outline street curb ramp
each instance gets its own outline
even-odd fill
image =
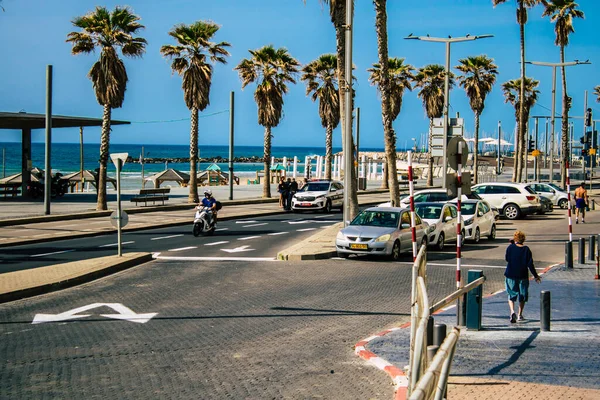
[[[326,259],[336,256],[337,252],[335,246],[335,237],[337,233],[343,226],[343,222],[340,222],[326,228],[306,239],[282,251],[277,254],[277,260],[290,261],[313,260]]]
[[[121,257],[116,256],[109,256],[60,264],[37,268],[35,275],[28,270],[17,271],[0,274],[0,303],[4,303],[51,292],[75,286],[95,280],[108,275],[113,274],[152,260],[152,254],[148,253],[135,252],[125,254]]]

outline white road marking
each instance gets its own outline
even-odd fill
[[[238,240],[248,240],[256,238],[258,238],[261,236],[249,236],[251,237],[238,238]]]
[[[152,254],[152,258],[156,259],[161,253],[160,252],[156,252]]]
[[[340,222],[342,221],[330,220],[320,220],[318,221],[314,221],[317,223],[335,223]]]
[[[268,225],[268,223],[257,223],[259,224],[254,224],[242,226],[242,228],[252,227],[259,226]]]
[[[111,243],[113,244],[109,244],[98,246],[99,247],[109,247],[116,246],[119,244],[117,243]],[[135,243],[135,241],[129,241],[125,242],[122,242],[122,245],[128,244]]]
[[[174,249],[167,250],[170,252],[184,251],[185,250],[195,249],[198,247],[196,246],[188,246],[190,247],[186,247]]]
[[[328,215],[316,216],[313,218],[324,218],[333,216],[335,214],[326,214]]]
[[[50,255],[66,253],[75,251],[75,249],[69,249],[71,250],[66,250],[53,252],[40,254],[32,255],[31,254],[30,258],[39,257]]]
[[[318,229],[316,228],[306,228],[304,229],[300,229],[296,230],[299,232],[310,231]]]
[[[274,236],[276,235],[280,235],[287,234],[290,232],[277,232],[273,233],[269,233],[268,235]]]
[[[253,251],[256,249],[249,248],[249,245],[243,245],[245,246],[240,246],[236,248],[232,249],[221,249],[221,251],[224,251],[228,253],[233,253],[249,251]]]
[[[254,223],[258,221],[254,220],[246,220],[244,221],[236,221],[236,224],[239,224]]]
[[[219,229],[215,229],[215,231],[222,231],[230,229],[228,228],[217,228]]]
[[[184,257],[162,256],[156,256],[157,259],[171,260],[190,261],[258,261],[262,262],[267,261],[278,261],[274,258],[258,257]]]
[[[175,234],[177,235],[172,235],[160,237],[151,238],[150,240],[159,240],[171,238],[183,236],[183,234]]]
[[[206,243],[205,246],[211,246],[216,245],[229,243],[229,241],[217,241],[219,242]]]
[[[306,220],[300,220],[298,221],[291,221],[287,223],[292,224],[294,225],[297,224],[304,224],[314,222],[316,221]]]

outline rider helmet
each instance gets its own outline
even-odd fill
[[[212,191],[210,190],[205,190],[204,193],[205,197],[211,197],[212,195]]]

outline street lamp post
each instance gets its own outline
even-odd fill
[[[583,61],[576,60],[571,62],[557,63],[544,62],[532,61],[527,61],[524,63],[528,64],[540,66],[547,66],[553,68],[552,89],[552,96],[551,119],[551,135],[550,162],[550,169],[549,173],[550,183],[553,183],[553,165],[555,130],[556,95],[556,67],[562,67],[573,66],[583,64],[591,64],[589,60]]]
[[[444,98],[443,121],[443,128],[445,135],[443,142],[443,155],[442,159],[443,163],[443,170],[444,178],[442,182],[443,188],[446,188],[446,183],[445,174],[447,171],[448,166],[447,159],[447,146],[449,122],[449,86],[450,64],[450,47],[451,43],[461,42],[493,37],[493,35],[488,34],[475,36],[467,35],[464,37],[458,37],[454,38],[450,36],[444,38],[425,36],[414,36],[410,35],[404,39],[417,40],[441,43],[446,43],[446,59],[445,70],[446,70],[444,86]]]

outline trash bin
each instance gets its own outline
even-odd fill
[[[363,177],[359,177],[358,180],[358,189],[361,190],[366,190],[367,188],[367,178]]]

